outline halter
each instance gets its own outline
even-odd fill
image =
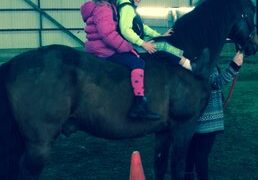
[[[254,37],[256,32],[254,27],[253,31],[252,28],[252,24],[251,26],[248,20],[248,15],[244,13],[242,13],[241,16],[241,20],[243,20],[246,24],[250,33],[249,34],[245,41],[244,42],[243,46],[242,47],[239,43],[235,42],[237,52],[238,50],[242,52],[243,52],[248,43],[253,40]],[[234,76],[229,92],[225,100],[223,105],[223,109],[225,109],[227,106],[230,100],[236,83],[237,79],[237,75],[235,76]]]
[[[245,48],[249,42],[253,40],[254,37],[256,32],[252,25],[249,23],[248,19],[248,15],[244,13],[242,13],[241,16],[241,20],[243,20],[246,24],[250,33],[249,34],[245,41],[244,40],[244,44],[241,46],[239,43],[235,42],[237,49],[241,51],[244,51]]]

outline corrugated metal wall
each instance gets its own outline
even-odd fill
[[[42,16],[23,0],[1,0],[0,5],[0,48],[32,48],[40,46],[40,40],[42,43],[42,45],[57,43],[64,44],[72,46],[80,46],[80,44],[71,38],[63,32],[57,28],[58,27],[46,18],[47,17]],[[67,28],[74,29],[79,29],[83,28],[83,23],[80,16],[79,7],[86,0],[30,0],[35,4],[41,8],[46,10],[44,11],[55,19],[61,24]],[[85,34],[77,30],[71,30],[72,33],[80,39],[83,40],[85,39]],[[41,27],[44,29],[40,32]]]
[[[39,17],[37,13],[33,12],[25,11],[27,12],[13,11],[1,11],[0,14],[1,23],[0,24],[0,28],[1,30],[8,29],[12,29],[33,28],[37,27]],[[34,32],[20,32],[18,33],[14,31],[1,31],[0,34],[0,48],[5,47],[3,48],[16,47],[35,47],[37,44],[38,37],[37,39],[38,34]],[[26,8],[30,8],[25,2],[17,0],[7,1],[9,0],[1,0],[1,9],[9,9],[13,8],[15,9]]]

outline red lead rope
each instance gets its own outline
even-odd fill
[[[224,102],[223,107],[224,111],[227,106],[229,102],[229,101],[231,98],[234,88],[234,87],[236,83],[236,81],[238,77],[239,76],[235,75],[230,88],[228,95]]]

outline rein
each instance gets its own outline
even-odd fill
[[[239,76],[235,75],[232,82],[229,92],[225,100],[223,105],[223,109],[225,110],[232,96],[235,85],[238,77]]]
[[[244,50],[247,45],[254,37],[256,32],[254,28],[254,30],[250,30],[251,28],[251,26],[247,19],[248,16],[244,13],[241,15],[241,19],[245,22],[247,26],[250,31],[250,32],[246,40],[245,39],[245,43],[241,46],[239,43],[235,42],[236,51],[244,51]],[[227,106],[232,96],[233,92],[237,79],[238,75],[234,76],[229,92],[226,99],[225,100],[223,106],[223,110],[224,108],[224,111]]]
[[[254,37],[256,33],[255,28],[253,29],[255,30],[251,30],[252,28],[252,24],[251,26],[247,19],[248,17],[249,16],[245,13],[243,13],[242,15],[241,13],[241,18],[246,24],[250,32],[248,36],[243,45],[239,44],[240,43],[235,42],[236,51],[244,51],[244,50],[247,45]],[[227,106],[232,96],[233,92],[238,76],[236,75],[235,75],[232,82],[229,92],[226,99],[225,100],[223,106],[224,111]]]
[[[225,110],[232,96],[235,85],[238,77],[238,75],[235,75],[233,79],[232,83],[230,87],[230,89],[226,98],[223,105],[223,109]],[[239,44],[235,43],[235,48],[237,52],[239,49]]]

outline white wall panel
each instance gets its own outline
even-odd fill
[[[25,1],[21,0],[0,0],[0,7],[1,9],[10,8],[30,8],[30,7]],[[32,2],[37,3],[37,0],[31,0]]]
[[[84,0],[42,0],[41,3],[41,7],[44,8],[76,8],[81,7],[79,6],[85,2],[87,1]]]
[[[78,47],[78,44],[72,39],[67,35],[60,31],[47,31],[42,34],[42,39],[43,45],[57,44],[61,44],[75,47]]]
[[[185,6],[189,6],[189,0],[142,0],[141,4],[140,2],[140,7],[147,7],[145,6],[150,7],[174,7]]]
[[[41,8],[57,9],[62,8],[77,8],[77,11],[45,11],[47,13],[61,24],[67,28],[83,28],[84,24],[81,18],[79,9],[84,0],[40,0]],[[4,30],[9,29],[40,29],[40,16],[38,12],[33,10],[34,11],[0,11],[0,18],[1,20],[0,25],[0,29]],[[19,48],[24,48],[39,47],[39,31],[12,31],[8,32],[4,31],[0,31],[0,48]],[[55,43],[56,44],[65,44],[75,46],[77,47],[81,45],[75,40],[61,31],[50,31],[42,30],[42,45]],[[0,0],[0,9],[33,9],[23,0]],[[42,22],[43,28],[59,28],[43,16],[42,15]],[[85,33],[77,33],[81,31],[72,31],[73,34],[84,41],[85,39]],[[30,0],[37,6],[38,0]],[[5,42],[8,41],[8,43]]]
[[[38,40],[39,40],[37,32],[18,32],[20,33],[12,32],[1,32],[0,35],[0,47],[1,49],[12,48],[33,48],[38,47],[39,43]]]
[[[70,28],[83,28],[84,24],[84,22],[83,22],[79,11],[60,11],[56,12],[50,11],[45,11],[65,27]],[[56,27],[53,23],[48,20],[47,18],[43,17],[43,28],[51,28]]]
[[[8,29],[13,28],[11,29],[24,28],[37,28],[39,25],[39,15],[37,12],[33,11],[26,11],[24,12],[18,11],[14,12],[0,12],[0,17],[1,21],[0,25],[0,29]]]

